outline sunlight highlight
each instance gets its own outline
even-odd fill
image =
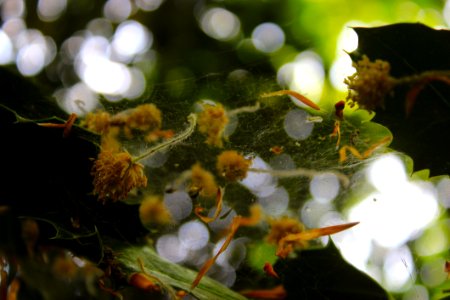
[[[124,62],[128,62],[136,55],[145,52],[149,48],[150,48],[153,42],[153,35],[147,28],[137,21],[130,20],[120,24],[115,33],[113,39],[111,46],[114,53],[118,56],[118,60]]]
[[[54,93],[54,96],[59,104],[63,110],[70,114],[73,113],[77,114],[79,116],[85,116],[89,112],[93,111],[98,107],[99,103],[97,96],[85,83],[79,82],[73,86],[65,89],[61,89]]]
[[[445,3],[443,10],[443,16],[445,21],[448,26],[450,26],[450,0],[447,0]]]
[[[392,154],[387,154],[382,156],[373,162],[370,166],[368,170],[368,179],[371,184],[377,189],[381,192],[385,192],[388,193],[392,192],[396,192],[402,184],[406,183],[406,171],[402,161],[396,156]]]
[[[125,93],[129,89],[131,82],[131,75],[128,69],[123,65],[109,60],[105,58],[98,57],[96,60],[92,60],[89,64],[84,65],[81,69],[81,76],[85,83],[94,91],[98,93],[104,94],[117,95]]]
[[[325,74],[321,58],[315,53],[311,51],[305,51],[296,56],[295,60],[280,67],[277,73],[277,80],[280,85],[287,87],[291,90],[297,91],[317,103],[321,98],[324,85],[324,80]],[[294,100],[293,103],[302,107],[306,106]]]
[[[414,281],[415,273],[415,266],[412,255],[410,250],[406,245],[397,249],[391,250],[387,254],[384,262],[383,273],[383,279],[384,285],[389,290],[398,292],[407,290]]]
[[[14,58],[14,52],[13,45],[8,35],[2,30],[0,30],[0,65],[3,65],[8,64],[12,62]]]

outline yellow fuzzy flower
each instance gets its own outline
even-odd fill
[[[251,163],[251,159],[246,159],[240,154],[236,151],[232,150],[228,150],[221,153],[218,157],[216,166],[218,171],[220,175],[231,181],[235,181],[244,179],[247,175],[248,170]]]
[[[94,194],[98,195],[98,200],[105,202],[109,199],[113,201],[124,200],[133,188],[144,187],[147,185],[147,178],[144,173],[144,169],[143,165],[133,162],[131,155],[126,152],[115,153],[109,150],[102,150],[99,154],[97,159],[94,163],[91,173],[94,178],[93,184],[94,186]]]
[[[215,180],[214,175],[208,171],[202,168],[200,164],[197,163],[191,167],[191,188],[199,190],[201,195],[207,197],[214,197],[217,193],[218,187]]]
[[[266,239],[269,243],[277,245],[286,235],[291,234],[300,233],[305,229],[303,224],[299,220],[292,218],[287,217],[283,217],[279,219],[273,219],[269,221],[270,225],[270,231]]]
[[[84,119],[81,124],[87,128],[89,130],[99,134],[104,134],[108,132],[110,128],[111,115],[107,112],[103,111],[98,111],[100,112],[89,112]]]
[[[159,225],[168,225],[173,223],[172,214],[171,216],[170,212],[161,200],[160,197],[154,196],[147,196],[141,203],[139,209],[139,214],[141,222],[144,226]]]
[[[147,131],[160,129],[162,122],[162,114],[160,110],[153,104],[144,104],[138,106],[131,111],[127,117],[125,123],[126,127],[130,129],[134,129],[142,131]]]
[[[207,136],[206,143],[213,146],[222,147],[223,145],[223,133],[225,128],[229,121],[227,114],[223,106],[219,104],[217,105],[213,105],[205,104],[203,107],[203,111],[199,113],[198,122],[198,127],[199,131]]]

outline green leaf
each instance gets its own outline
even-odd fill
[[[49,238],[50,239],[67,240],[72,240],[92,237],[97,235],[100,239],[99,234],[99,233],[96,227],[94,231],[93,231],[81,233],[76,233],[66,229],[62,226],[58,224],[57,223],[43,218],[35,217],[30,217],[30,219],[47,223],[51,225],[55,230],[56,231],[54,236]],[[20,217],[21,219],[25,218],[29,218],[27,217]]]
[[[331,239],[328,244],[324,249],[311,249],[298,252],[298,257],[293,259],[280,260],[275,264],[274,268],[281,278],[288,295],[288,299],[366,299],[390,299],[388,293],[376,282],[366,274],[360,271],[345,261]]]
[[[187,268],[170,262],[160,257],[151,247],[147,246],[138,247],[134,246],[118,250],[119,254],[117,258],[118,262],[124,265],[127,273],[142,272],[137,262],[138,258],[142,260],[146,272],[157,278],[166,285],[189,291],[192,283],[198,273]],[[196,298],[201,299],[210,300],[217,299],[242,300],[246,298],[230,289],[218,282],[206,276],[205,276],[197,287],[191,292]]]

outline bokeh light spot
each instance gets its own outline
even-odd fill
[[[284,45],[285,41],[285,35],[283,31],[280,26],[274,23],[262,23],[255,28],[252,33],[252,42],[256,49],[262,52],[267,53],[271,53],[276,51],[280,49]]]
[[[191,221],[183,224],[179,229],[178,233],[178,237],[182,245],[186,248],[190,250],[197,250],[202,248],[206,246],[209,240],[209,232],[206,226],[202,223],[198,221]]]
[[[14,43],[17,38],[22,32],[26,30],[26,25],[23,19],[19,18],[13,18],[6,20],[2,25],[2,29],[9,37],[13,43]]]
[[[406,171],[404,166],[402,162],[396,155],[392,154],[387,154],[380,157],[373,162],[370,166],[368,170],[368,179],[371,184],[378,190],[382,192],[388,192],[398,190],[398,186],[406,182]]]
[[[37,12],[40,19],[47,22],[51,22],[54,21],[59,18],[66,8],[67,4],[67,0],[39,0],[37,7]]]
[[[211,230],[215,232],[220,232],[228,228],[233,220],[234,217],[237,216],[237,213],[227,205],[223,205],[222,210],[222,211],[217,219],[216,219],[212,222],[208,224]],[[213,217],[216,211],[216,206],[209,211],[208,216],[209,217]]]
[[[314,176],[310,183],[310,192],[313,196],[318,202],[325,202],[323,203],[329,202],[334,199],[337,195],[339,191],[340,187],[339,182],[337,176],[331,173],[325,173],[318,175]]]
[[[0,65],[3,65],[11,63],[14,59],[14,52],[13,45],[8,35],[2,30],[0,30]]]
[[[69,114],[71,113],[75,113],[79,116],[85,116],[87,113],[92,111],[99,106],[99,104],[97,96],[87,85],[81,82],[67,89],[62,89],[56,92],[54,95],[61,108]]]
[[[450,179],[448,178],[442,178],[437,185],[438,198],[440,203],[443,207],[448,208],[450,207]]]
[[[159,255],[164,258],[170,261],[175,263],[179,263],[184,261],[188,254],[188,250],[184,248],[176,235],[170,234],[161,236],[156,243],[156,249]]]
[[[110,20],[103,18],[98,18],[91,20],[88,24],[86,30],[91,34],[89,35],[98,36],[102,36],[108,38],[112,37],[113,30],[113,26]]]
[[[276,170],[291,170],[296,168],[296,164],[291,155],[290,155],[286,153],[282,153],[282,154],[272,157],[269,162],[272,168]]]
[[[144,92],[146,88],[146,81],[144,75],[140,69],[134,68],[128,68],[131,77],[131,81],[129,86],[128,89],[123,92],[123,97],[129,99],[135,99],[140,97]]]
[[[340,91],[347,91],[348,88],[344,81],[347,77],[355,73],[356,69],[352,65],[352,60],[347,54],[339,56],[334,60],[330,69],[329,75],[330,81],[334,88]]]
[[[18,70],[25,76],[32,76],[38,74],[42,70],[45,65],[45,49],[41,45],[35,44],[32,44],[25,46],[20,49],[17,55],[16,62]]]
[[[371,236],[379,245],[390,248],[401,246],[435,220],[438,214],[438,207],[435,193],[428,188],[424,188],[415,183],[405,183],[401,185],[397,185],[397,189],[388,193],[376,193],[372,194],[350,209],[349,218],[352,221],[363,221],[358,226],[364,231],[367,236]]]
[[[24,16],[25,12],[25,2],[22,0],[2,0],[4,1],[0,1],[1,7],[1,16],[3,21],[7,20],[11,18],[19,18]]]
[[[329,203],[321,203],[314,200],[309,200],[304,203],[299,212],[300,218],[304,224],[308,227],[312,228],[319,227],[320,221],[322,216],[329,212],[334,210],[334,207]]]
[[[171,214],[173,219],[178,222],[189,216],[192,210],[192,200],[186,192],[177,191],[172,193],[165,193],[163,203],[167,207]]]
[[[164,1],[165,0],[135,0],[136,5],[141,9],[145,11],[153,11],[158,9]]]
[[[203,31],[209,36],[218,40],[226,41],[235,38],[240,31],[240,22],[237,16],[231,12],[223,8],[213,8],[204,12],[200,19],[200,25]]]
[[[429,295],[428,290],[425,286],[421,285],[415,285],[410,289],[403,295],[402,300],[429,300]]]
[[[120,95],[126,92],[130,88],[131,82],[131,75],[129,69],[122,64],[111,61],[103,57],[98,57],[94,60],[90,60],[90,63],[82,65],[80,68],[80,75],[84,82],[94,91],[101,94]]]
[[[295,140],[305,140],[310,136],[312,132],[314,127],[314,123],[307,122],[307,117],[308,119],[309,114],[303,110],[297,109],[292,109],[286,114],[284,122],[284,129],[288,136]]]
[[[275,191],[276,187],[276,181],[273,176],[267,173],[248,172],[247,177],[240,182],[246,187],[254,194],[260,197],[264,197],[271,194]],[[258,156],[255,156],[252,160],[250,168],[267,170],[271,168],[265,161]]]
[[[246,238],[239,238],[241,239],[236,239],[232,241],[224,252],[217,258],[216,263],[221,266],[227,268],[237,269],[246,257],[246,249],[245,244]],[[225,241],[225,237],[216,243],[213,249],[213,254],[217,253],[220,249]]]
[[[409,286],[412,282],[413,278],[412,274],[415,274],[415,267],[411,252],[407,246],[402,247],[390,250],[387,254],[384,261],[383,272],[383,278],[384,286],[389,290],[398,292],[405,291]]]
[[[445,265],[445,260],[442,258],[435,258],[429,261],[428,261],[423,264],[420,270],[420,277],[422,281],[426,286],[431,287],[435,287],[443,283],[447,278],[447,274],[444,267]]]
[[[448,26],[450,26],[450,0],[447,0],[445,3],[445,4],[443,8],[443,16],[445,21]]]
[[[277,73],[277,80],[281,86],[285,86],[292,90],[299,91],[313,101],[319,101],[322,95],[324,83],[325,74],[321,58],[315,53],[311,51],[305,51],[296,56],[295,60],[280,67]],[[293,102],[299,106],[304,107],[307,106],[296,99],[292,98]]]
[[[132,5],[130,1],[128,0],[108,0],[105,4],[103,10],[104,16],[111,21],[119,23],[127,19],[130,15],[132,11]]]
[[[112,49],[118,57],[119,61],[127,62],[131,60],[135,55],[145,52],[152,45],[153,41],[153,35],[147,28],[137,21],[130,20],[120,24],[115,33],[112,43]]]
[[[284,187],[278,187],[274,192],[267,196],[258,198],[258,202],[262,207],[264,211],[267,215],[276,216],[280,216],[285,212],[288,207],[289,203],[289,195]]]

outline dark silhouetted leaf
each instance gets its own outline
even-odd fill
[[[393,133],[394,139],[391,145],[394,149],[405,152],[413,158],[416,169],[430,169],[432,176],[450,172],[450,161],[442,158],[446,158],[450,149],[444,143],[450,136],[450,85],[437,81],[426,85],[420,92],[408,117],[405,112],[406,102],[405,104],[406,95],[414,86],[401,86],[395,89],[394,93],[385,102],[385,108],[379,108],[373,121],[387,126]],[[364,54],[371,60],[381,59],[390,62],[392,76],[397,77],[416,75],[426,71],[435,70],[450,70],[450,30],[436,30],[421,24],[402,23],[372,28],[355,28],[359,41],[358,49],[350,54],[354,61],[359,60]]]
[[[326,247],[322,249],[315,249],[305,250],[298,253],[298,257],[293,259],[279,260],[274,266],[276,271],[282,279],[283,284],[288,294],[288,299],[313,299],[317,300],[324,299],[389,299],[389,296],[383,288],[366,274],[360,271],[345,261],[342,257],[339,251],[331,240]]]

